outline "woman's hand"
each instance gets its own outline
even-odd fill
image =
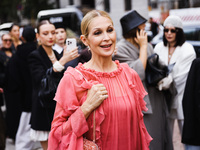
[[[78,47],[75,47],[77,48],[70,50],[72,51],[68,51],[67,52],[66,47],[65,45],[63,52],[63,55],[59,61],[62,66],[63,64],[63,66],[68,62],[75,59],[81,55],[79,54],[78,53]]]
[[[91,112],[99,106],[100,106],[101,103],[107,98],[108,98],[108,93],[105,86],[102,84],[96,84],[95,86],[94,84],[90,90],[88,90],[87,97],[86,101],[85,101],[81,107],[81,109],[83,112],[86,118],[90,115]]]
[[[135,38],[136,43],[141,47],[143,46],[147,46],[148,41],[147,34],[144,30],[140,29],[142,30],[136,32],[136,37],[138,38]]]
[[[147,46],[148,41],[147,38],[147,33],[143,30],[138,31],[136,33],[136,37],[138,38],[135,38],[136,43],[141,47],[142,46]]]
[[[140,34],[138,30],[136,34],[137,38],[135,38],[135,40],[139,46],[140,51],[139,52],[139,58],[141,61],[143,65],[144,69],[146,69],[147,57],[147,46],[148,42],[147,38],[147,34],[144,30],[140,30]]]

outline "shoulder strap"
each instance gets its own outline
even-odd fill
[[[84,76],[79,70],[75,68],[75,69],[84,79],[84,80],[88,82],[88,81]]]
[[[96,138],[95,135],[96,124],[95,121],[95,109],[93,112],[93,141],[94,143]],[[85,81],[88,81],[84,76],[79,70],[75,68],[76,71],[83,77]]]

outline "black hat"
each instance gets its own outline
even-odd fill
[[[61,22],[55,22],[54,25],[56,29],[61,28],[66,29],[65,25]]]
[[[123,35],[127,34],[129,31],[137,27],[141,24],[145,23],[147,20],[138,13],[138,12],[134,10],[129,12],[121,18],[120,21],[122,27],[123,33]]]
[[[29,26],[27,26],[25,27],[24,28],[22,33],[22,37],[28,42],[33,42],[34,41],[36,37],[36,33],[33,27]]]

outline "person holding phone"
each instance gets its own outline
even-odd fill
[[[76,51],[78,50],[74,49],[78,46],[76,44],[76,40],[74,37],[73,42],[74,43],[66,43],[67,38],[67,34],[65,25],[61,22],[55,22],[54,25],[56,29],[55,31],[56,37],[56,41],[52,48],[57,51],[60,55],[63,55],[63,49],[66,48],[67,50],[67,52],[69,56],[67,61],[68,61],[65,65],[66,69],[69,65],[70,66],[74,67],[78,65],[79,60],[78,56],[80,55],[77,55],[77,57],[73,57],[72,59],[72,54]],[[73,45],[73,47],[69,46],[72,45]]]
[[[31,122],[30,120],[31,128],[30,134],[32,140],[37,141],[41,143],[43,149],[46,150],[47,146],[49,133],[51,126],[51,122],[53,118],[56,103],[53,100],[57,86],[59,82],[62,77],[65,70],[65,65],[68,61],[76,58],[79,56],[77,47],[71,50],[71,52],[67,52],[66,48],[64,48],[62,56],[52,49],[54,42],[56,39],[56,35],[55,26],[47,20],[43,20],[38,24],[37,29],[37,39],[41,45],[29,55],[29,59],[28,59],[30,71],[32,82],[32,103]]]
[[[167,118],[168,111],[167,106],[165,101],[165,97],[163,92],[158,90],[155,86],[151,86],[147,85],[145,77],[145,73],[148,55],[149,56],[153,54],[153,49],[152,45],[148,43],[147,37],[147,33],[145,31],[145,24],[147,20],[138,13],[137,11],[133,10],[124,15],[120,20],[123,32],[123,37],[117,44],[118,49],[117,53],[113,58],[114,60],[118,60],[122,63],[126,63],[133,69],[137,72],[139,76],[142,81],[144,87],[148,94],[143,98],[147,104],[148,111],[144,113],[144,122],[150,135],[152,136],[153,140],[150,144],[150,149],[163,150],[173,150],[172,139],[172,135],[171,135]]]

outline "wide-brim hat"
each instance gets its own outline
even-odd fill
[[[146,22],[147,20],[138,13],[137,11],[133,10],[129,12],[120,19],[120,22],[122,27],[123,35],[127,34],[129,31],[133,29]]]

